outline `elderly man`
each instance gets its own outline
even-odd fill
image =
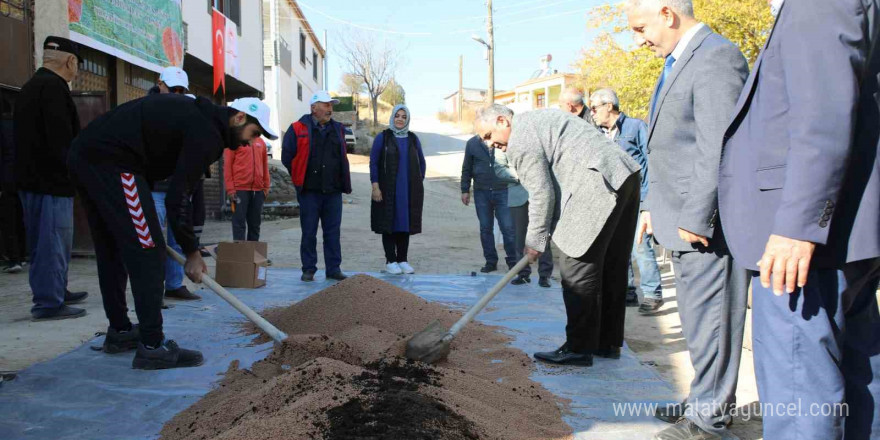
[[[686,405],[671,405],[658,411],[656,416],[675,425],[659,433],[656,439],[706,439],[726,434],[731,410],[735,408],[735,395],[742,345],[747,298],[746,273],[735,265],[727,249],[717,211],[718,172],[723,134],[748,72],[748,65],[738,48],[697,20],[690,0],[628,0],[626,12],[637,43],[654,51],[657,56],[666,60],[649,107],[651,117],[648,132],[648,148],[650,168],[649,189],[644,203],[639,235],[653,232],[656,240],[671,252],[676,280],[677,303],[684,335],[695,372]]]
[[[549,245],[550,236],[563,254],[560,259],[560,270],[567,315],[566,342],[555,351],[535,353],[535,358],[548,363],[591,366],[594,356],[618,358],[622,347],[625,311],[626,274],[637,216],[639,193],[639,165],[594,128],[579,122],[576,116],[553,109],[533,111],[516,116],[505,106],[491,105],[479,112],[475,126],[481,138],[506,153],[522,184],[529,193],[529,221],[525,252],[534,263]]]
[[[340,268],[342,259],[340,238],[342,214],[342,193],[350,194],[352,191],[348,159],[346,153],[345,134],[343,125],[332,119],[332,107],[340,102],[323,90],[315,93],[311,99],[311,113],[304,116],[290,127],[284,137],[282,145],[282,163],[291,175],[300,206],[300,218],[302,233],[300,252],[303,266],[301,281],[312,282],[317,269],[317,231],[319,220],[323,231],[323,244],[326,278],[343,281],[346,277]]]
[[[78,73],[78,45],[67,39],[49,36],[43,43],[43,65],[23,87],[16,101],[14,112],[15,176],[25,216],[25,226],[31,264],[29,279],[33,295],[32,319],[36,321],[74,318],[86,315],[85,309],[71,307],[67,305],[83,301],[87,296],[86,292],[71,293],[67,291],[68,273],[73,237],[73,209],[75,190],[70,180],[66,160],[71,143],[80,130],[80,122],[68,85]]]
[[[880,279],[880,168],[877,94],[880,89],[880,58],[877,51],[880,1],[842,0],[771,1],[779,17],[747,83],[726,134],[719,190],[720,212],[732,254],[751,273],[753,290],[753,323],[755,370],[761,404],[774,407],[821,408],[821,414],[767,413],[763,416],[764,439],[876,439],[880,433],[880,319],[875,293]]]
[[[590,110],[597,125],[605,134],[607,138],[615,142],[641,166],[640,202],[644,202],[648,187],[647,138],[647,126],[642,120],[629,117],[620,110],[619,98],[612,89],[605,88],[595,91],[590,98]],[[661,278],[653,247],[649,244],[652,239],[651,235],[643,234],[637,237],[633,245],[632,254],[638,264],[640,276],[640,285],[643,299],[638,312],[644,315],[652,315],[657,313],[663,304]],[[637,302],[636,289],[632,267],[630,262],[628,282],[627,306],[633,298]]]
[[[562,110],[575,115],[592,125],[596,125],[591,113],[588,103],[585,96],[584,92],[575,86],[571,85],[565,88],[559,99]]]

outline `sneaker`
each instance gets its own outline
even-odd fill
[[[313,272],[303,272],[302,276],[301,277],[301,281],[306,282],[313,282],[315,273]]]
[[[493,272],[497,270],[497,263],[495,264],[486,263],[486,265],[481,268],[480,271],[482,273],[489,273]]]
[[[661,298],[660,300],[654,299],[646,298],[639,307],[638,312],[642,315],[646,316],[650,316],[658,314],[664,302]]]
[[[185,286],[178,287],[180,288],[169,290],[165,290],[165,297],[174,299],[187,301],[196,300],[200,300],[201,297],[189,291]]]
[[[88,292],[83,291],[79,292],[70,292],[69,290],[65,290],[64,304],[67,305],[75,304],[83,302],[88,296]]]
[[[3,272],[5,273],[12,274],[16,274],[22,272],[23,269],[21,264],[19,263],[10,263],[7,267],[3,268]]]
[[[402,262],[398,264],[400,268],[405,274],[414,274],[415,272],[414,268],[407,262]]]
[[[399,275],[403,273],[403,271],[401,267],[398,263],[394,262],[390,263],[386,263],[386,271],[388,274],[395,275]]]
[[[140,336],[139,328],[137,324],[132,324],[131,329],[127,331],[119,331],[109,326],[107,332],[103,346],[103,352],[110,354],[116,354],[131,350],[137,349]]]
[[[530,281],[530,277],[523,275],[519,275],[510,283],[513,285],[519,285],[530,284],[531,280]]]
[[[707,432],[688,419],[683,418],[674,425],[656,434],[652,439],[659,440],[710,440],[721,439],[722,437],[713,433]]]
[[[136,369],[151,370],[177,368],[200,366],[205,361],[200,351],[181,349],[174,340],[165,340],[161,345],[153,349],[147,348],[144,344],[139,342],[137,346],[137,351],[132,363],[132,368]]]
[[[340,281],[347,279],[347,276],[341,271],[339,271],[329,275],[325,278]]]
[[[57,309],[53,310],[40,309],[42,310],[32,311],[32,317],[31,321],[37,322],[42,321],[58,320],[78,318],[86,315],[88,313],[85,309],[70,307],[66,305],[63,305]]]

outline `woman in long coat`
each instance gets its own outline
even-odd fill
[[[386,270],[389,274],[414,273],[414,268],[408,263],[408,252],[410,236],[421,232],[424,194],[423,182],[426,170],[426,163],[418,137],[409,131],[410,115],[409,109],[403,105],[396,105],[391,114],[390,127],[376,137],[371,151],[370,170],[372,186],[371,229],[381,235],[386,258]]]

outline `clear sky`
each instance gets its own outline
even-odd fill
[[[464,87],[486,88],[488,83],[487,63],[483,46],[472,40],[472,34],[486,39],[486,4],[484,0],[427,0],[405,1],[375,0],[300,0],[299,3],[315,32],[322,38],[324,29],[328,34],[329,89],[335,90],[339,88],[343,67],[336,52],[339,37],[352,29],[373,34],[380,42],[383,38],[402,49],[404,57],[397,74],[398,81],[405,89],[407,102],[416,117],[432,115],[443,107],[443,98],[456,91],[458,86],[458,55],[464,56]],[[509,90],[526,79],[539,68],[539,57],[552,53],[552,66],[562,72],[574,72],[572,64],[578,57],[582,48],[591,42],[597,33],[586,27],[586,14],[591,8],[608,2],[601,0],[494,0],[495,52],[495,90]]]

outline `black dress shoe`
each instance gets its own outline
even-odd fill
[[[481,274],[482,273],[489,273],[493,272],[497,270],[497,263],[495,264],[490,264],[488,263],[480,269]]]
[[[545,362],[554,364],[565,365],[592,366],[593,362],[593,356],[589,353],[576,353],[570,350],[566,344],[556,350],[549,352],[539,352],[534,354],[535,359]]]
[[[166,340],[159,346],[155,348],[148,348],[143,343],[138,343],[137,351],[132,363],[132,368],[137,369],[152,370],[191,367],[199,366],[204,362],[204,358],[199,351],[180,348],[174,340]]]
[[[640,315],[650,316],[658,314],[664,302],[662,299],[658,300],[654,299],[645,299],[643,303],[639,307],[638,311]]]
[[[102,349],[105,353],[114,354],[136,349],[137,349],[140,336],[139,328],[137,324],[132,324],[131,328],[127,331],[119,331],[109,326]]]
[[[691,421],[683,418],[679,422],[672,426],[661,431],[654,436],[654,440],[710,440],[721,439],[722,437],[704,430]]]
[[[682,401],[681,403],[671,404],[659,407],[655,411],[654,417],[665,422],[673,424],[677,423],[683,419],[685,405],[687,401]]]
[[[594,351],[593,354],[594,356],[599,357],[610,359],[619,359],[621,355],[621,351],[620,347],[610,347],[612,348],[599,349]]]
[[[301,281],[308,282],[313,282],[314,280],[314,275],[316,275],[312,272],[303,272],[302,276],[301,277]]]
[[[522,275],[518,275],[511,283],[513,285],[519,285],[530,284],[531,282],[530,277]]]
[[[200,296],[189,291],[185,286],[178,287],[180,288],[170,290],[166,290],[164,296],[167,298],[169,298],[187,301],[200,300],[201,298]]]
[[[340,281],[347,279],[347,276],[342,272],[340,271],[329,275],[327,275],[327,279],[331,279],[335,280]]]
[[[549,288],[551,287],[551,283],[549,277],[540,277],[539,280],[538,285],[541,287],[545,288]]]
[[[70,292],[69,290],[65,290],[64,304],[68,305],[80,303],[84,301],[88,296],[88,292],[83,291],[81,292]]]
[[[31,322],[32,321],[36,322],[41,321],[60,320],[78,318],[86,315],[87,311],[84,309],[72,307],[62,304],[62,306],[57,309],[51,310],[43,309],[31,312],[32,316]]]

